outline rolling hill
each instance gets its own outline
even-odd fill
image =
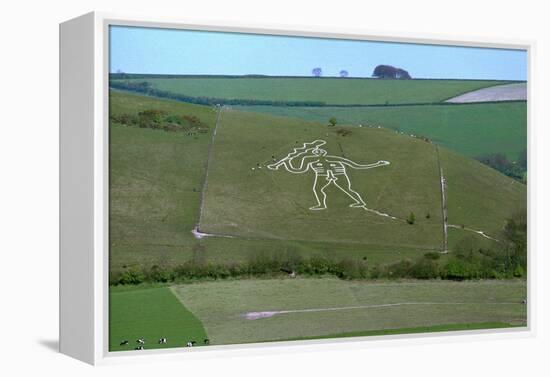
[[[210,127],[210,132],[201,134],[175,133],[154,129],[125,126],[113,121],[110,128],[110,252],[111,274],[132,266],[168,266],[194,259],[227,263],[248,259],[260,253],[279,253],[291,250],[301,255],[326,255],[357,258],[368,257],[370,261],[384,263],[420,255],[428,250],[442,250],[442,227],[439,173],[435,146],[422,140],[383,129],[336,127],[332,129],[321,123],[225,109],[221,111],[209,162],[209,146],[216,123],[216,109],[112,91],[111,96],[111,115],[132,114],[149,109],[161,109],[171,113],[195,115]],[[496,235],[509,215],[526,202],[526,187],[471,159],[440,148],[441,165],[448,181],[448,199],[449,221]],[[391,161],[390,165],[368,170],[348,170],[355,190],[363,196],[369,208],[396,216],[396,220],[357,208],[349,208],[350,198],[334,188],[328,188],[328,210],[314,212],[307,209],[313,204],[312,174],[291,174],[282,170],[269,171],[264,167],[275,158],[281,158],[302,142],[325,139],[329,154],[347,157],[359,163],[371,163],[380,160]],[[199,218],[203,183],[208,161],[208,184],[204,197],[201,231],[226,235],[234,238],[212,237],[197,239],[191,233]],[[453,228],[453,242],[468,232]],[[417,221],[412,226],[404,221],[413,211]],[[344,137],[339,130],[352,131]]]

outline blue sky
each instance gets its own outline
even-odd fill
[[[395,43],[261,35],[115,26],[111,26],[110,67],[111,72],[170,74],[222,74],[231,75],[254,74],[300,76],[309,76],[313,67],[321,67],[325,76],[337,76],[340,70],[348,70],[350,77],[370,77],[375,66],[381,64],[388,64],[407,70],[413,78],[495,79],[527,80],[527,56],[526,51]]]

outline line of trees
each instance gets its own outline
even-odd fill
[[[278,101],[266,100],[244,99],[231,99],[211,97],[196,97],[183,94],[166,91],[155,88],[150,82],[144,81],[137,82],[133,81],[115,80],[110,80],[110,87],[116,89],[130,91],[152,96],[196,104],[213,106],[214,105],[244,105],[242,106],[255,105],[284,106],[299,106],[303,107],[314,106],[325,106],[326,102],[316,101]]]
[[[489,166],[505,175],[521,182],[526,183],[527,161],[527,150],[525,149],[519,154],[517,162],[508,160],[506,156],[501,153],[487,154],[477,157],[477,160],[484,164]]]
[[[196,116],[192,115],[178,114],[170,114],[165,111],[157,109],[147,109],[136,113],[132,113],[110,114],[110,120],[112,121],[127,126],[133,126],[141,128],[157,129],[172,132],[190,132],[207,133],[209,129],[208,125],[202,122],[202,120]]]

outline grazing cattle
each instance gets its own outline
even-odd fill
[[[143,337],[141,337],[137,339],[136,342],[137,343],[141,345],[143,345],[145,342]]]
[[[194,346],[196,343],[196,341],[194,340],[191,341],[192,346]]]
[[[120,344],[120,346],[128,345],[129,343],[129,341],[127,340],[123,340]]]
[[[167,343],[167,339],[165,338],[160,338],[158,342],[160,344],[165,344]]]
[[[192,347],[193,346],[192,342],[187,342],[187,347]]]
[[[523,299],[522,302],[522,304],[527,304],[527,299]]]
[[[135,347],[135,350],[144,350],[144,347],[142,346],[139,346]]]
[[[204,339],[204,344],[207,345],[210,343],[209,339],[207,338]]]

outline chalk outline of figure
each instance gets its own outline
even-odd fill
[[[327,143],[323,140],[316,140],[310,143],[304,143],[302,147],[296,148],[284,158],[274,163],[267,166],[269,170],[277,170],[283,165],[288,172],[295,174],[302,174],[311,169],[315,174],[312,190],[317,201],[317,205],[310,207],[309,210],[323,210],[327,208],[326,201],[327,197],[325,189],[332,184],[333,184],[352,199],[354,203],[350,204],[349,207],[367,209],[366,204],[360,194],[353,189],[345,166],[362,170],[389,165],[389,161],[381,160],[375,163],[362,165],[343,157],[328,155],[326,150],[319,147]],[[300,158],[300,165],[296,168],[292,162],[295,158]],[[343,179],[345,184],[338,183],[338,179]],[[307,162],[310,158],[315,160]],[[325,178],[326,183],[321,180]]]

